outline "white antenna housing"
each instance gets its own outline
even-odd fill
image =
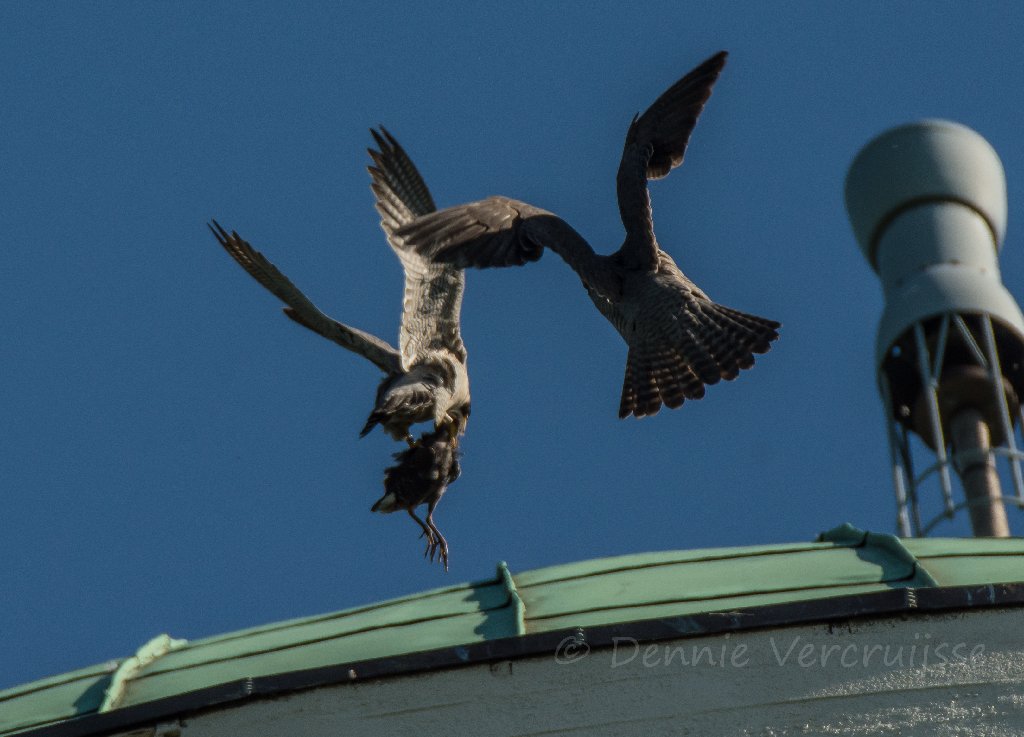
[[[1024,395],[1024,315],[1001,281],[997,257],[1005,235],[1007,208],[1005,177],[999,157],[985,139],[967,127],[946,121],[929,120],[893,128],[871,141],[854,159],[846,180],[846,203],[854,233],[869,263],[881,279],[886,302],[876,341],[876,370],[889,425],[901,534],[925,534],[943,518],[951,518],[959,508],[969,507],[975,535],[1009,535],[995,456],[1006,457],[1017,494],[1012,503],[1024,505],[1024,488],[1014,424],[1020,424],[1020,397]],[[942,488],[943,512],[922,526],[918,493],[923,483],[937,474]],[[914,476],[909,432],[918,436],[935,456],[920,476]],[[954,504],[949,465],[960,475],[967,500]]]

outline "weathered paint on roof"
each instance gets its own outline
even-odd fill
[[[502,564],[494,580],[457,585],[376,604],[313,617],[292,620],[189,642],[161,636],[143,645],[133,657],[88,668],[0,692],[0,735],[7,735],[79,716],[148,702],[246,678],[344,664],[561,629],[762,606],[902,588],[948,587],[1024,581],[1024,539],[902,539],[843,526],[823,534],[818,542],[640,554],[585,561],[513,574]]]

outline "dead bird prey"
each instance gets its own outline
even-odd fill
[[[235,232],[228,233],[214,220],[209,227],[223,248],[263,286],[288,305],[283,312],[291,319],[372,362],[386,374],[377,391],[375,404],[360,435],[368,434],[379,423],[390,437],[413,444],[409,428],[418,422],[431,421],[456,439],[464,430],[471,409],[465,347],[461,339],[459,321],[464,284],[464,273],[451,266],[434,263],[406,248],[394,234],[396,228],[436,209],[430,193],[414,165],[397,142],[382,127],[381,134],[371,131],[381,151],[368,150],[375,164],[369,168],[381,223],[390,244],[402,263],[405,275],[403,307],[398,350],[375,336],[339,322],[322,313],[283,273]]]
[[[665,91],[644,114],[635,116],[629,128],[617,175],[618,206],[627,237],[618,251],[610,256],[598,255],[570,225],[556,215],[523,202],[499,196],[431,213],[399,228],[396,233],[411,249],[440,263],[480,268],[522,265],[540,258],[545,247],[554,251],[576,271],[595,306],[614,325],[629,347],[618,416],[655,414],[663,404],[673,409],[705,394],[705,386],[736,378],[740,370],[753,366],[755,354],[767,352],[781,324],[717,304],[686,277],[655,239],[647,180],[663,177],[682,162],[689,138],[727,58],[724,50],[708,59]]]
[[[385,494],[371,507],[373,512],[390,513],[404,509],[420,526],[427,541],[427,546],[424,555],[433,562],[435,555],[448,571],[448,546],[444,537],[433,522],[433,512],[448,486],[458,478],[461,472],[457,456],[457,441],[443,428],[426,433],[412,446],[393,455],[397,464],[385,470],[384,484]],[[416,515],[414,509],[422,504],[427,504],[427,513],[425,522]]]

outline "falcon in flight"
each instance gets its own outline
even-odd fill
[[[268,260],[235,232],[228,233],[214,220],[209,227],[223,248],[256,280],[286,304],[285,314],[300,324],[374,363],[385,375],[378,388],[374,407],[360,433],[363,437],[379,424],[392,438],[415,444],[408,429],[414,424],[432,420],[436,429],[444,428],[454,443],[463,432],[470,412],[470,397],[465,348],[460,335],[460,310],[464,287],[464,273],[453,266],[432,262],[404,246],[396,228],[436,209],[425,183],[403,149],[383,127],[380,132],[371,131],[380,151],[368,150],[375,165],[368,167],[383,229],[405,272],[403,310],[397,350],[380,338],[341,323],[325,315]]]
[[[287,305],[283,312],[291,319],[374,363],[385,375],[377,390],[375,405],[360,435],[364,436],[378,424],[394,439],[408,441],[409,449],[394,456],[399,463],[385,470],[385,493],[371,509],[383,513],[405,510],[422,529],[427,541],[426,555],[433,561],[435,555],[448,568],[448,544],[433,521],[433,513],[447,487],[459,477],[457,447],[470,413],[469,383],[466,363],[467,353],[460,335],[460,313],[465,274],[456,267],[431,261],[406,248],[395,232],[398,227],[435,210],[434,202],[418,171],[397,141],[382,126],[380,132],[370,130],[380,151],[367,149],[375,165],[368,167],[382,227],[391,246],[400,259],[405,275],[403,307],[398,350],[371,334],[343,324],[325,315],[276,267],[235,232],[228,233],[215,220],[209,227],[220,244],[250,275]],[[414,442],[409,432],[411,425],[432,420],[435,428]],[[422,504],[429,506],[425,522],[417,516],[414,509]]]
[[[656,414],[663,404],[676,409],[687,399],[703,398],[705,386],[736,378],[740,370],[753,366],[754,354],[767,353],[781,323],[717,304],[683,274],[671,257],[660,248],[654,233],[647,180],[663,177],[682,162],[691,132],[724,66],[728,53],[721,51],[704,62],[665,91],[642,115],[635,116],[629,128],[617,175],[618,205],[626,236],[618,252],[601,256],[565,221],[551,213],[520,201],[498,196],[432,213],[399,227],[394,234],[410,249],[436,262],[463,268],[517,266],[540,259],[545,247],[557,253],[577,273],[593,303],[624,338],[629,348],[618,416]]]

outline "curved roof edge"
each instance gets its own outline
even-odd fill
[[[188,643],[161,636],[149,642],[133,657],[0,691],[0,734],[66,737],[99,734],[214,706],[314,687],[478,662],[551,654],[567,638],[599,648],[626,632],[637,640],[654,640],[814,621],[1024,603],[1024,553],[1024,539],[901,539],[844,525],[819,535],[818,542],[639,554],[585,561],[513,574],[503,562],[492,580],[458,585],[349,610],[263,626]]]

